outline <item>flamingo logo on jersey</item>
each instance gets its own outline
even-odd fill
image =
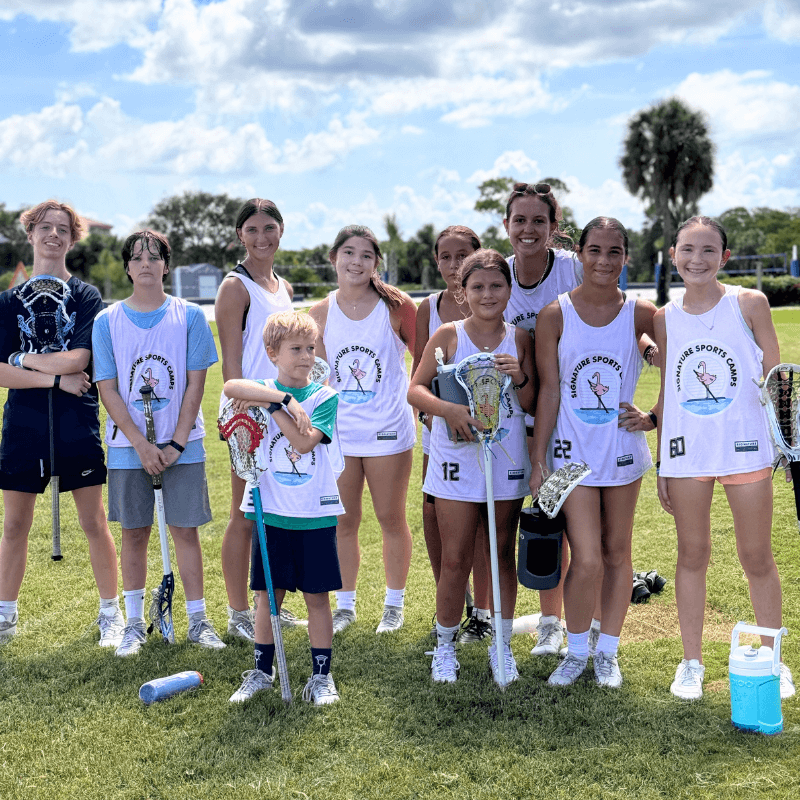
[[[175,385],[175,374],[173,366],[164,356],[152,353],[139,357],[132,366],[129,375],[129,389],[132,403],[139,411],[143,413],[143,406],[139,391],[146,386],[151,388],[151,403],[154,413],[164,409],[170,404]]]
[[[572,411],[582,422],[592,425],[603,425],[616,422],[619,412],[619,403],[622,378],[622,367],[613,355],[605,353],[594,353],[580,359],[569,374],[569,400]]]
[[[282,485],[289,486],[300,486],[311,480],[316,466],[316,454],[313,450],[305,455],[297,451],[280,432],[270,440],[269,447],[269,472],[276,481]]]
[[[329,383],[339,391],[340,399],[344,402],[350,404],[363,404],[368,403],[376,396],[382,375],[382,369],[380,360],[375,352],[368,347],[356,345],[343,348],[335,357],[333,367],[333,380]]]
[[[705,340],[689,343],[679,355],[674,368],[674,384],[680,405],[689,412],[698,416],[710,416],[724,411],[736,398],[739,388],[738,369],[736,355],[722,342]]]

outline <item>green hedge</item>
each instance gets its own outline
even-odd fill
[[[789,275],[782,275],[778,276],[762,276],[762,290],[767,297],[771,307],[800,305],[800,278]],[[757,288],[757,280],[755,275],[737,276],[728,276],[721,272],[718,277],[722,283],[742,286],[746,288]]]

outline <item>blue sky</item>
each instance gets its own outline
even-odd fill
[[[404,237],[425,225],[469,224],[481,233],[492,220],[473,211],[479,182],[504,174],[531,181],[555,175],[571,189],[565,199],[581,225],[597,214],[615,215],[634,229],[642,226],[642,203],[623,188],[618,164],[628,119],[640,109],[673,95],[706,113],[716,147],[715,188],[700,202],[703,213],[716,214],[735,206],[800,207],[800,0],[749,2],[741,0],[413,0],[59,0],[0,0],[0,50],[3,54],[0,117],[0,201],[12,209],[53,196],[72,203],[82,214],[112,224],[118,236],[134,231],[156,202],[170,195],[194,189],[274,199],[285,217],[284,248],[330,243],[342,224],[365,223],[384,236],[383,215],[394,212]]]

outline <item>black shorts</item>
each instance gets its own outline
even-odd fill
[[[336,526],[307,530],[292,530],[265,525],[272,587],[289,591],[299,591],[310,594],[317,594],[340,590],[342,583],[336,543]],[[251,567],[250,588],[255,591],[265,591],[266,585],[257,530],[254,522],[251,551]]]
[[[27,493],[42,494],[49,485],[50,477],[49,459],[41,459],[37,460],[27,459],[19,461],[5,457],[0,463],[0,489]],[[91,486],[106,484],[107,471],[101,449],[100,455],[57,459],[57,464],[61,471],[59,475],[59,492],[66,492]]]

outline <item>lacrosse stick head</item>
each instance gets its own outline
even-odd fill
[[[266,413],[259,407],[252,407],[246,412],[237,412],[234,408],[235,401],[229,401],[223,408],[218,421],[218,427],[222,436],[227,441],[232,468],[237,476],[249,483],[257,483],[260,475],[265,470],[259,455],[259,447],[264,437],[268,422]]]
[[[68,337],[75,324],[75,314],[69,315],[66,309],[66,301],[71,295],[71,291],[66,282],[59,278],[49,275],[39,275],[32,278],[13,291],[26,309],[27,316],[18,315],[18,320],[23,350],[45,353],[66,351],[68,345]]]
[[[151,633],[157,625],[164,641],[171,644],[175,643],[175,636],[172,612],[172,601],[174,590],[174,577],[172,573],[164,576],[160,587],[153,588],[151,594],[151,603],[148,613],[150,621],[147,632]]]
[[[323,359],[316,356],[314,364],[309,375],[310,381],[322,384],[330,376],[330,368],[327,362]]]
[[[456,380],[464,389],[468,398],[471,416],[483,423],[483,431],[478,433],[478,438],[483,442],[491,443],[497,434],[499,426],[503,392],[507,389],[511,381],[510,376],[501,372],[496,368],[493,353],[480,353],[465,358],[456,365],[455,374]]]
[[[556,470],[547,477],[540,486],[537,501],[541,509],[550,519],[554,519],[560,510],[564,502],[575,487],[581,483],[592,471],[584,462],[569,462]]]
[[[800,365],[783,363],[772,368],[764,381],[762,389],[762,401],[766,408],[771,434],[776,447],[789,462],[800,461]]]

